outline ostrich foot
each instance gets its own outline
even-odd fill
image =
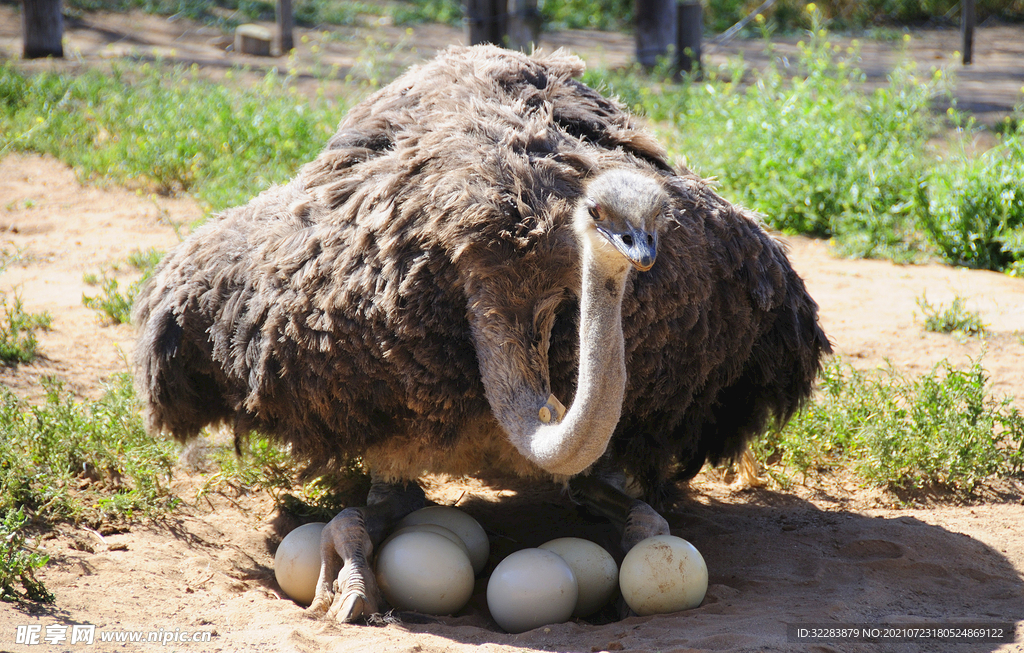
[[[670,530],[667,520],[645,502],[631,497],[613,483],[593,475],[573,477],[569,483],[570,493],[573,499],[610,520],[622,534],[621,543],[623,552],[627,552],[636,544],[643,540],[656,535],[669,534]]]
[[[733,490],[739,492],[748,490],[753,488],[766,487],[767,481],[758,475],[758,466],[748,446],[746,447],[740,457],[736,462],[737,472],[737,476],[732,485]]]
[[[379,612],[383,602],[370,564],[374,549],[383,539],[384,535],[404,516],[424,506],[424,495],[422,489],[414,483],[406,485],[373,482],[365,507],[346,508],[326,525],[321,536],[321,568],[314,599],[309,608],[310,612],[346,623],[367,618]]]
[[[632,504],[628,510],[626,521],[623,531],[621,542],[624,551],[628,552],[637,544],[643,540],[658,535],[666,535],[670,534],[669,524],[665,518],[643,501],[633,500]]]

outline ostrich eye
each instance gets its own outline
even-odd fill
[[[590,203],[588,206],[588,210],[591,217],[595,222],[600,222],[602,219],[600,212],[600,208],[598,204],[594,203]]]

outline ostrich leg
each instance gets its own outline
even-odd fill
[[[309,610],[346,623],[378,613],[382,603],[370,562],[374,549],[397,522],[410,513],[424,506],[424,492],[415,482],[404,484],[387,484],[374,479],[368,495],[367,506],[346,508],[326,525],[321,536],[321,553],[322,563],[314,599]]]
[[[569,483],[570,492],[573,499],[610,520],[622,534],[621,545],[624,552],[628,552],[633,546],[643,540],[656,535],[669,534],[670,530],[667,521],[645,502],[628,496],[621,488],[622,484],[607,480],[595,474],[585,476],[577,476],[572,478]]]

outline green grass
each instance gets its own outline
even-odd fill
[[[99,401],[79,402],[56,381],[44,381],[48,396],[42,405],[29,405],[5,388],[0,388],[0,433],[4,433],[0,461],[0,599],[48,601],[53,597],[32,572],[46,564],[47,556],[27,545],[27,533],[58,521],[82,522],[95,526],[107,521],[130,520],[140,515],[155,515],[173,508],[180,500],[170,492],[169,480],[179,447],[166,439],[149,437],[144,431],[128,376],[118,374]]]
[[[271,73],[252,88],[214,84],[201,79],[197,69],[151,65],[116,64],[109,73],[94,69],[77,76],[48,73],[24,76],[9,63],[0,68],[0,155],[11,150],[30,150],[54,155],[76,168],[83,179],[109,180],[162,193],[189,192],[215,210],[240,204],[270,185],[288,180],[299,166],[314,157],[334,130],[346,106],[326,99],[304,100],[294,90],[290,78]],[[352,84],[352,94],[361,93],[358,85]]]
[[[239,450],[228,444],[212,445],[205,453],[205,458],[212,471],[203,472],[204,479],[199,489],[198,496],[212,492],[227,490],[243,493],[265,490],[287,511],[305,518],[328,521],[346,506],[363,503],[369,490],[369,479],[358,460],[354,460],[345,468],[327,475],[307,477],[291,457],[287,446],[283,446],[258,433],[252,433],[241,442]]]
[[[835,358],[826,365],[820,379],[819,394],[784,429],[769,431],[754,449],[762,459],[772,463],[768,471],[785,485],[795,472],[806,475],[839,467],[851,469],[867,483],[899,491],[938,487],[965,496],[984,480],[994,476],[1020,475],[1024,470],[1024,416],[1013,406],[1012,398],[995,398],[991,393],[987,374],[977,360],[967,369],[958,369],[943,361],[930,372],[918,377],[905,376],[890,368],[869,372],[859,371]]]
[[[973,268],[1005,270],[1015,276],[1024,276],[1024,188],[1020,185],[1024,175],[1024,127],[1018,122],[1016,128],[1003,131],[1000,144],[977,157],[966,155],[963,143],[971,137],[971,125],[969,121],[967,127],[959,130],[953,156],[931,168],[922,176],[918,187],[919,225],[947,262]]]
[[[107,387],[105,396],[97,401],[79,402],[57,382],[45,381],[46,399],[42,405],[29,405],[5,388],[0,389],[0,430],[6,434],[5,446],[0,452],[0,512],[23,509],[34,519],[58,520],[65,519],[94,523],[162,510],[176,503],[166,486],[178,451],[178,445],[165,439],[149,437],[144,431],[128,376],[122,373]]]
[[[926,331],[947,334],[959,334],[965,336],[979,336],[985,334],[985,326],[979,314],[966,308],[965,300],[961,297],[955,297],[949,307],[942,305],[936,306],[929,303],[925,295],[916,300],[924,318],[924,327]]]

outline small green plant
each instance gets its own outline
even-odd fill
[[[1024,275],[1024,192],[1019,181],[1024,177],[1024,134],[1017,129],[1004,134],[1000,144],[977,157],[968,156],[963,150],[974,125],[969,119],[965,122],[960,115],[951,111],[950,115],[958,125],[958,138],[954,145],[960,152],[949,160],[933,167],[923,176],[916,192],[922,229],[948,262],[968,267],[1006,271],[1018,276]]]
[[[866,374],[835,358],[827,364],[819,378],[819,391],[814,400],[783,429],[770,431],[756,447],[761,458],[775,463],[774,468],[807,472],[844,466],[872,484],[902,491],[938,486],[960,494],[969,494],[982,480],[992,476],[1020,474],[1024,469],[1024,418],[1010,399],[991,396],[987,374],[977,360],[968,369],[957,369],[945,361],[920,377],[907,377],[890,368]],[[785,478],[789,472],[775,472]]]
[[[923,295],[916,300],[922,312],[924,319],[924,327],[926,331],[947,334],[960,334],[966,336],[982,336],[985,332],[985,326],[982,321],[979,313],[969,310],[966,306],[965,300],[960,296],[955,297],[949,307],[941,305],[936,306],[927,301],[927,296]]]
[[[147,273],[152,271],[163,257],[163,252],[151,247],[144,250],[136,249],[128,255],[126,260],[129,266],[140,272]]]
[[[31,549],[26,542],[25,527],[28,520],[22,508],[15,510],[8,509],[0,522],[0,601],[20,601],[26,599],[38,602],[53,602],[54,597],[34,575],[35,570],[45,566],[49,559],[47,555]],[[17,590],[19,583],[24,591]]]
[[[25,311],[21,297],[16,294],[9,304],[9,296],[5,293],[0,293],[0,363],[27,363],[34,358],[38,345],[36,331],[49,330],[53,318],[47,313],[29,313]]]

